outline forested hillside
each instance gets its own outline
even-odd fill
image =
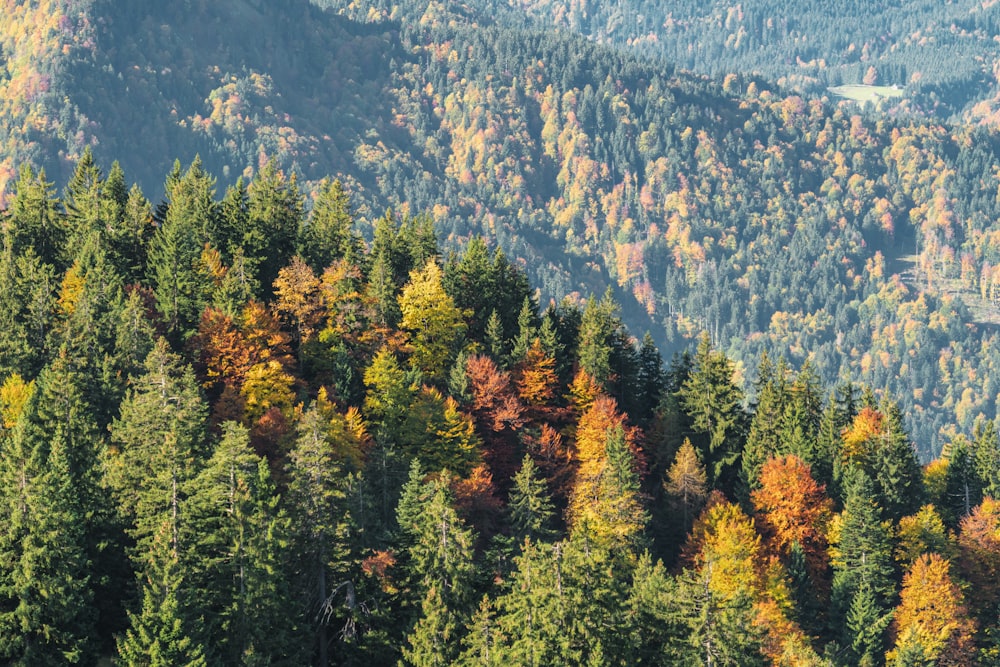
[[[3,154],[0,181],[8,208],[18,190],[16,166],[28,162],[64,183],[87,146],[104,165],[117,158],[155,204],[163,195],[163,177],[175,155],[188,165],[198,154],[207,170],[229,183],[256,176],[270,158],[310,194],[327,173],[340,178],[350,195],[362,235],[369,240],[385,209],[429,215],[445,249],[463,249],[478,234],[493,240],[524,271],[544,302],[612,290],[632,330],[648,330],[668,354],[691,346],[702,330],[734,360],[745,383],[765,351],[785,354],[796,366],[807,362],[827,385],[849,376],[896,397],[923,459],[930,460],[955,433],[969,434],[978,415],[996,416],[1000,261],[993,223],[999,216],[997,134],[985,127],[951,125],[792,94],[761,79],[733,73],[711,80],[566,33],[538,32],[511,9],[437,4],[372,13],[365,24],[301,0],[285,2],[238,0],[159,4],[53,1],[6,3],[2,19]]]
[[[847,0],[835,2],[772,0],[743,0],[738,2],[679,0],[667,3],[642,0],[595,2],[572,0],[510,0],[501,3],[475,0],[455,5],[404,0],[376,0],[364,3],[347,0],[313,0],[318,4],[361,20],[387,16],[404,22],[447,12],[484,24],[578,35],[642,56],[663,60],[685,69],[721,78],[730,73],[757,74],[803,94],[823,95],[829,87],[845,84],[875,84],[900,88],[903,100],[886,100],[885,108],[942,117],[990,118],[999,89],[996,71],[1000,51],[995,41],[1000,13],[995,4],[963,0],[948,3]]]
[[[493,243],[473,236],[462,253],[441,253],[431,215],[389,211],[375,222],[371,241],[362,240],[350,199],[339,180],[322,179],[313,198],[270,159],[249,180],[220,181],[197,159],[167,172],[165,200],[153,204],[117,162],[104,169],[86,150],[61,188],[24,163],[0,232],[0,663],[22,666],[112,663],[124,665],[771,665],[994,664],[998,650],[1000,445],[994,420],[978,418],[970,435],[949,437],[943,457],[922,468],[896,401],[848,378],[826,385],[791,345],[744,373],[705,334],[666,364],[650,336],[632,336],[611,294],[540,305],[526,273]]]

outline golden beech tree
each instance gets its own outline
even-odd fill
[[[934,552],[950,559],[956,552],[954,538],[948,531],[933,504],[923,506],[917,513],[900,519],[896,533],[895,559],[905,569],[909,568],[922,554]]]
[[[760,488],[752,492],[751,497],[759,518],[762,530],[778,553],[787,557],[793,544],[799,544],[806,556],[810,572],[816,579],[826,568],[826,527],[832,515],[832,501],[827,497],[824,486],[813,479],[809,466],[797,456],[790,455],[782,458],[772,458],[762,466],[760,477]]]
[[[920,646],[925,660],[937,665],[962,666],[976,664],[973,642],[975,624],[968,614],[961,591],[951,578],[949,561],[934,553],[920,556],[904,577],[899,605],[896,609],[893,624],[894,633],[897,639],[895,646],[886,656],[888,662],[892,661],[912,643]]]
[[[536,338],[525,354],[524,360],[518,364],[515,370],[516,383],[521,398],[524,403],[531,406],[543,406],[551,402],[554,397],[558,383],[558,377],[555,370],[556,366],[555,359],[547,355],[541,345],[540,339]]]
[[[729,502],[719,492],[712,492],[705,509],[696,521],[682,556],[703,575],[712,594],[724,604],[737,604],[741,599],[752,603],[753,624],[762,635],[761,650],[773,664],[816,665],[822,664],[810,646],[808,638],[791,616],[793,606],[785,569],[777,558],[765,557],[755,523],[737,504]]]
[[[421,370],[425,378],[433,382],[443,381],[464,337],[466,326],[462,313],[456,306],[452,297],[446,293],[442,284],[442,270],[432,258],[423,268],[410,274],[410,281],[403,289],[398,299],[402,315],[401,328],[409,333],[412,347],[412,365]]]
[[[472,398],[470,407],[473,418],[484,441],[484,457],[494,475],[499,487],[503,489],[516,470],[519,458],[517,451],[520,446],[518,435],[525,422],[524,407],[519,398],[509,373],[498,368],[492,359],[484,355],[473,355],[466,360],[466,373]]]
[[[299,348],[314,335],[322,317],[322,305],[320,295],[320,281],[309,266],[299,256],[295,256],[289,265],[281,269],[274,283],[275,303],[276,310],[293,326],[296,346]]]

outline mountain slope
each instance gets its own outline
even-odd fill
[[[400,212],[428,212],[449,248],[483,233],[523,264],[544,299],[615,290],[632,331],[649,330],[668,350],[686,348],[703,329],[736,360],[746,381],[764,350],[807,362],[829,383],[849,377],[891,391],[901,402],[922,453],[932,455],[953,435],[946,423],[968,431],[978,416],[996,417],[998,392],[988,379],[1000,363],[1000,339],[992,323],[1000,320],[1000,243],[991,226],[999,216],[1000,141],[989,132],[892,117],[862,116],[817,100],[781,93],[752,77],[728,76],[721,82],[682,73],[656,59],[642,60],[574,36],[505,27],[506,19],[479,23],[477,7],[427,5],[418,19],[360,24],[302,1],[225,0],[154,6],[99,2],[61,3],[63,32],[30,21],[28,11],[6,26],[4,49],[8,92],[2,123],[8,176],[25,159],[45,167],[61,183],[83,145],[91,145],[101,163],[117,159],[155,202],[174,156],[186,162],[198,152],[222,189],[272,155],[306,187],[326,174],[338,175],[347,182],[363,230],[389,206]],[[27,86],[31,73],[47,76],[44,86]],[[38,11],[56,11],[56,5],[16,3]]]

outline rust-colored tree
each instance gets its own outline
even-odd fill
[[[817,586],[825,586],[827,563],[827,550],[826,527],[832,515],[832,502],[826,494],[824,485],[818,483],[813,479],[809,466],[797,456],[791,455],[781,458],[772,458],[763,465],[760,476],[760,487],[750,495],[757,513],[762,531],[772,549],[784,559],[789,557],[794,544],[798,544],[804,552],[811,577]]]

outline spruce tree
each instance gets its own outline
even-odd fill
[[[72,451],[81,444],[59,436],[50,439],[28,417],[16,427],[12,436],[3,442],[0,460],[0,623],[0,656],[6,664],[28,667],[38,665],[91,664],[96,656],[96,610],[93,590],[92,567],[87,548],[87,508],[78,496],[80,476],[78,452]],[[36,396],[28,406],[29,413],[37,407]]]
[[[174,344],[182,343],[194,330],[206,299],[207,283],[197,268],[203,249],[214,233],[217,206],[214,200],[216,181],[204,172],[200,158],[196,158],[183,176],[168,176],[167,189],[169,204],[162,222],[150,243],[148,273],[153,287],[158,309],[164,319],[168,335]]]
[[[351,479],[329,436],[328,424],[319,410],[314,406],[302,417],[293,449],[289,456],[287,472],[288,486],[286,505],[293,529],[293,545],[299,561],[295,563],[294,584],[299,604],[298,618],[307,638],[307,647],[321,666],[329,664],[332,638],[331,627],[336,622],[352,623],[354,592],[350,564],[353,527],[348,505]]]
[[[733,364],[723,353],[713,349],[706,334],[700,340],[694,360],[694,367],[678,392],[682,407],[690,419],[693,432],[692,442],[699,446],[711,483],[725,492],[734,490],[742,452],[741,447],[745,424],[745,416],[742,406],[743,394],[733,382]]]
[[[554,515],[554,509],[545,479],[538,476],[538,469],[530,455],[526,454],[523,458],[521,468],[514,477],[508,505],[515,543],[519,545],[526,539],[534,541],[550,541],[556,534],[551,525]]]
[[[249,432],[245,427],[229,421],[224,425],[221,439],[210,459],[190,485],[186,508],[187,515],[184,560],[192,608],[204,610],[204,633],[211,641],[211,656],[224,664],[239,664],[246,659],[261,664],[296,664],[300,661],[293,635],[295,617],[288,603],[290,596],[284,550],[290,528],[288,522],[278,511],[277,499],[267,462],[251,450]]]
[[[339,180],[324,179],[320,184],[308,221],[300,228],[297,243],[298,252],[310,267],[319,274],[336,260],[343,259],[355,264],[360,258],[361,239],[353,230],[353,221],[348,194]]]
[[[145,566],[140,578],[141,600],[138,611],[129,614],[129,627],[118,643],[118,657],[125,665],[149,667],[207,667],[210,663],[207,657],[206,645],[214,638],[203,634],[196,609],[190,603],[192,591],[185,581],[173,529],[169,520],[165,520],[150,539]]]

